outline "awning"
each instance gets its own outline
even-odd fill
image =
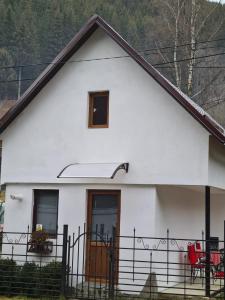
[[[127,173],[128,171],[129,164],[127,163],[75,163],[67,166],[61,171],[57,177],[58,178],[111,178],[112,180],[118,171],[122,169],[123,170]]]

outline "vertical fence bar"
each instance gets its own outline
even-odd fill
[[[133,282],[135,279],[135,258],[136,244],[136,230],[134,226],[133,233]]]
[[[12,243],[12,255],[10,256],[12,256],[11,260],[15,259],[14,258],[14,245]]]
[[[68,225],[64,225],[63,228],[63,241],[62,258],[62,270],[61,287],[61,292],[63,296],[66,296],[66,281],[67,263],[67,250],[68,232]]]
[[[106,243],[107,247],[106,252],[108,264],[106,268],[105,269],[106,274],[105,275],[106,280],[107,278],[105,285],[105,294],[104,292],[105,296],[104,299],[106,300],[108,298],[109,292],[109,287],[110,265],[110,240],[108,234],[106,236]]]
[[[111,285],[112,273],[112,237],[110,237],[109,240],[109,262],[108,273],[109,271],[108,278],[108,295],[110,299],[111,296],[111,291],[112,283]]]
[[[29,224],[27,228],[26,242],[26,263],[27,261],[27,255],[28,249],[29,235]]]
[[[152,299],[152,252],[150,252],[150,273],[149,277],[150,275],[149,280],[149,288],[150,296],[150,300]],[[154,286],[153,288],[153,292],[155,290]],[[155,295],[153,295],[153,300],[155,297]]]
[[[71,267],[70,265],[71,271],[70,286],[72,292],[72,288],[74,276],[75,275],[74,272],[74,260],[75,260],[74,256],[75,240],[75,234],[73,231],[72,242],[72,250],[71,257],[72,255],[71,263]],[[78,290],[76,287],[75,292],[75,293],[79,292],[76,290]]]
[[[78,290],[77,287],[78,287],[79,273],[79,264],[80,248],[80,225],[78,228],[78,234],[77,249],[77,260],[76,265],[77,263],[76,274],[76,291]],[[72,289],[72,284],[71,287]],[[74,238],[73,239],[74,241]]]
[[[86,278],[87,278],[87,298],[91,297],[90,296],[90,278],[91,262],[91,246],[92,234],[94,238],[94,233],[93,233],[92,232],[92,228],[90,227],[88,228],[87,229],[87,236],[88,242],[87,240],[88,246],[88,267],[87,271],[88,270]]]
[[[167,240],[166,238],[167,242],[167,285],[169,282],[169,229],[167,229]]]
[[[67,289],[69,287],[70,275],[70,256],[71,240],[71,236],[69,236],[68,241],[68,249],[67,264],[67,268],[68,266],[67,273],[67,280],[66,285]],[[71,273],[71,277],[72,279],[72,275]]]
[[[109,271],[110,269],[109,276],[109,297],[110,299],[114,299],[114,295],[115,281],[115,276],[117,276],[117,274],[115,274],[115,250],[116,244],[115,246],[116,231],[115,227],[113,227],[112,234],[112,238],[110,240],[110,259],[109,266],[110,264]]]
[[[184,258],[184,299],[186,299],[186,274],[187,260],[187,256],[185,253]]]
[[[99,293],[98,293],[100,296],[101,299],[102,291],[102,284],[103,270],[102,266],[103,256],[103,250],[102,252],[103,245],[101,245],[100,250],[100,260],[99,264],[100,274],[100,280]],[[104,234],[103,232],[102,239],[103,239]],[[104,228],[103,231],[104,233]],[[105,243],[105,238],[104,241]],[[102,228],[101,229],[102,231]]]
[[[98,277],[97,272],[97,259],[98,243],[98,224],[96,224],[95,233],[95,249],[93,257],[94,257],[94,300],[96,297],[96,291],[97,275]]]
[[[58,253],[58,226],[57,224],[56,234],[55,247],[56,247],[55,254],[55,263],[57,261]]]
[[[202,230],[202,250],[204,253],[205,249],[204,241],[205,239],[204,230]]]
[[[116,248],[116,229],[117,228],[113,227],[112,245],[112,257],[111,255],[112,263],[112,271],[111,275],[112,273],[111,288],[111,299],[114,299],[115,280],[115,275],[116,277],[115,270],[116,272],[115,268],[116,252],[115,254]]]
[[[84,287],[84,283],[86,274],[85,271],[85,263],[86,255],[85,257],[86,245],[86,225],[84,222],[83,231],[83,242],[82,257],[82,284],[81,282],[82,288],[82,295],[83,297]]]
[[[224,246],[223,260],[222,264],[223,262],[223,272],[224,270],[223,277],[223,281],[224,279],[223,284],[223,299],[225,300],[225,219],[224,222],[224,240],[223,244],[224,242],[223,248]]]
[[[205,229],[206,247],[206,259],[205,278],[205,295],[206,297],[210,297],[210,188],[211,187],[207,186],[205,188]]]

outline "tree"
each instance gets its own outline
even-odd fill
[[[17,89],[16,78],[17,75],[16,72],[13,68],[9,68],[3,69],[5,68],[1,69],[0,70],[0,99],[6,100],[9,99],[13,99]],[[12,58],[7,50],[3,48],[0,48],[0,66],[11,66],[14,64]]]
[[[209,96],[209,86],[215,83],[215,76],[218,80],[218,74],[222,74],[220,70],[216,75],[214,72],[210,72],[210,78],[201,71],[197,70],[201,68],[202,64],[198,57],[210,55],[212,51],[208,50],[210,47],[204,50],[204,44],[200,41],[207,40],[211,40],[215,39],[219,36],[220,32],[224,25],[224,19],[222,15],[216,19],[213,17],[218,14],[218,10],[221,9],[221,4],[210,3],[204,0],[192,0],[188,1],[184,0],[167,0],[169,1],[160,0],[160,7],[164,17],[170,37],[173,42],[173,46],[172,53],[164,53],[159,50],[160,56],[167,64],[163,67],[170,67],[170,71],[166,70],[174,80],[178,88],[179,88],[191,97],[194,97],[199,104],[205,101],[201,101],[205,95]],[[204,63],[208,63],[211,67],[210,59],[205,58]],[[213,62],[217,61],[216,57]],[[205,46],[210,45],[206,43]]]

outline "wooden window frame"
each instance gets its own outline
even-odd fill
[[[56,233],[54,234],[49,234],[47,231],[49,238],[54,239],[58,238],[57,237],[58,231],[58,217],[59,195],[59,190],[55,189],[34,189],[33,192],[33,208],[32,225],[32,232],[36,231],[37,217],[37,203],[35,193],[39,191],[56,191],[58,192],[57,205],[57,210],[56,227]]]
[[[98,91],[94,92],[89,92],[89,111],[88,124],[88,128],[108,128],[109,126],[109,91]],[[97,96],[107,96],[107,119],[106,124],[98,125],[94,125],[93,122],[93,111],[94,97]]]

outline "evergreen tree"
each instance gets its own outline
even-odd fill
[[[96,13],[100,15],[108,22],[133,46],[137,49],[155,48],[158,50],[142,53],[152,64],[161,63],[174,60],[173,52],[174,48],[174,32],[168,7],[166,9],[164,4],[175,5],[184,2],[179,23],[178,38],[179,44],[190,42],[190,31],[187,25],[191,20],[191,0],[94,0],[0,0],[0,66],[11,65],[26,65],[22,69],[22,92],[26,89],[33,80],[26,80],[36,78],[46,66],[70,40],[87,20],[91,16]],[[200,28],[196,42],[210,39],[214,40],[221,39],[217,41],[198,45],[197,55],[202,56],[222,52],[225,45],[224,35],[225,29],[225,5],[205,0],[196,0],[198,16],[196,23],[196,28]],[[224,95],[224,84],[223,71],[218,77],[218,70],[196,68],[205,64],[209,66],[218,65],[224,65],[225,55],[212,58],[196,61],[196,67],[193,78],[193,85],[189,91],[195,101],[203,105],[209,99],[217,99]],[[17,85],[13,82],[5,85],[1,84],[0,100],[6,98],[17,98]],[[9,69],[0,69],[1,80],[15,80],[18,76],[19,67]],[[184,92],[188,92],[186,69],[189,62],[179,64],[178,72],[182,75],[182,81],[179,85]],[[177,84],[173,69],[169,63],[163,68],[158,68],[167,78]],[[177,59],[188,58],[190,54],[190,48],[179,47],[177,53]],[[194,91],[203,90],[198,96],[194,96]],[[172,48],[161,49],[170,46]]]
[[[9,53],[5,48],[0,48],[0,66],[4,67],[5,66],[6,66],[5,70],[4,68],[0,69],[0,97],[2,100],[13,99],[15,95],[17,89],[16,76],[17,75],[15,69],[11,68],[7,68],[7,66],[12,66],[14,62],[13,63],[13,59]]]

